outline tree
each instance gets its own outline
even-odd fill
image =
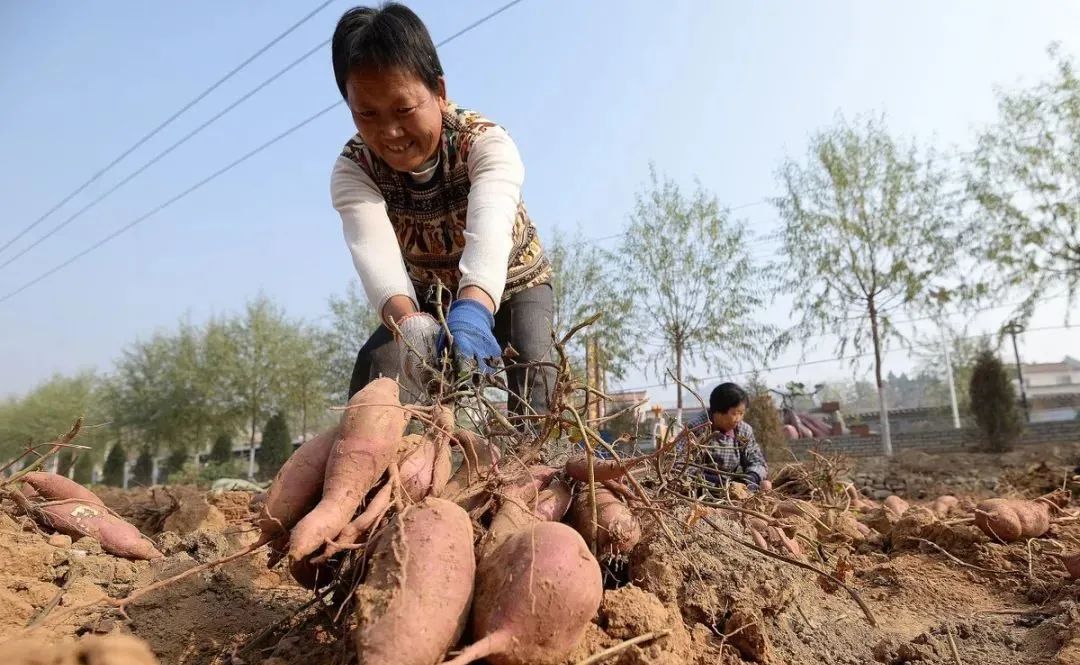
[[[544,250],[553,268],[554,332],[560,339],[573,327],[597,313],[602,313],[601,319],[571,339],[566,350],[574,367],[584,367],[585,339],[595,339],[599,366],[614,379],[623,379],[634,352],[629,315],[632,302],[614,286],[619,282],[613,270],[616,261],[612,255],[583,238],[580,227],[570,237],[557,230],[547,237]]]
[[[73,481],[85,485],[93,483],[94,458],[90,451],[81,451],[74,465]]]
[[[165,481],[171,480],[182,471],[189,460],[189,456],[185,450],[181,448],[177,448],[170,451],[169,455],[165,458],[163,472],[162,474]]]
[[[268,418],[284,399],[286,379],[288,346],[296,328],[285,316],[284,312],[265,297],[260,297],[247,304],[244,314],[229,323],[228,336],[231,349],[229,366],[226,371],[227,383],[237,411],[244,414],[250,432],[248,478],[254,477],[255,457],[254,448],[258,424]]]
[[[888,338],[898,334],[893,324],[893,312],[908,311],[926,302],[934,281],[947,278],[954,266],[955,235],[947,210],[947,196],[943,189],[944,177],[935,166],[932,152],[921,156],[916,146],[902,146],[889,135],[882,120],[870,117],[851,124],[841,117],[837,125],[812,136],[805,165],[789,160],[778,171],[783,194],[774,201],[782,220],[781,240],[785,278],[780,291],[792,295],[795,326],[782,340],[832,333],[839,338],[835,352],[841,357],[849,346],[861,354],[868,345],[872,348],[884,454],[892,454],[884,376],[883,353]]]
[[[103,484],[110,486],[117,487],[123,486],[124,478],[124,471],[127,460],[126,452],[122,444],[116,443],[111,448],[106,458],[103,468]]]
[[[329,388],[325,384],[325,369],[322,364],[319,349],[319,339],[315,330],[304,327],[297,327],[290,336],[284,347],[284,396],[283,404],[290,412],[299,414],[299,424],[302,441],[306,441],[311,414],[324,414],[328,401]]]
[[[324,374],[323,382],[331,399],[341,404],[347,403],[352,370],[359,350],[369,337],[381,323],[379,317],[369,305],[366,298],[360,291],[356,280],[351,280],[343,296],[332,296],[328,299],[329,315],[329,324],[319,332],[320,356]]]
[[[78,417],[83,416],[85,426],[98,424],[108,420],[102,407],[100,391],[100,379],[92,372],[82,372],[74,376],[56,375],[36,386],[23,397],[9,399],[0,406],[0,451],[4,459],[11,457],[30,443],[45,443],[56,439],[68,431]],[[84,427],[77,443],[91,446],[103,442],[104,428]],[[70,468],[70,451],[66,451],[65,467]]]
[[[149,447],[144,445],[132,468],[131,477],[132,482],[138,485],[149,486],[153,483],[154,457],[153,453]]]
[[[766,276],[762,268],[752,261],[746,249],[747,232],[743,223],[731,220],[728,212],[698,183],[693,194],[687,198],[670,178],[660,179],[651,166],[649,188],[639,194],[616,258],[621,299],[634,304],[626,315],[628,324],[626,344],[638,345],[634,337],[639,337],[653,372],[666,381],[665,370],[673,366],[675,377],[682,382],[689,362],[702,362],[719,371],[726,368],[728,362],[762,358],[760,341],[773,333],[770,328],[754,321],[765,304]],[[677,387],[677,408],[683,407],[683,388]]]
[[[60,451],[57,456],[56,474],[66,477],[70,475],[75,463],[75,456],[71,448],[65,448]]]
[[[209,455],[209,463],[225,464],[233,460],[233,438],[227,433],[222,433],[217,436],[214,442]]]
[[[1003,290],[1019,291],[1024,297],[1016,317],[1023,322],[1030,317],[1037,301],[1064,283],[1071,306],[1080,286],[1080,109],[1080,81],[1071,62],[1055,44],[1047,49],[1057,68],[1054,77],[1025,90],[998,93],[999,121],[981,134],[969,165],[966,188],[974,208],[975,228],[968,234],[979,262],[992,268],[979,285],[980,290],[998,297]]]
[[[787,438],[784,433],[779,411],[771,393],[756,373],[749,381],[746,388],[750,398],[746,408],[744,419],[753,429],[756,441],[762,449],[770,466],[792,459]]]
[[[264,479],[272,478],[293,452],[292,442],[286,420],[282,414],[276,412],[267,422],[263,430],[261,443],[257,453],[259,468],[259,474]]]
[[[986,349],[979,353],[972,373],[970,385],[971,405],[976,423],[986,437],[991,450],[1000,452],[1010,449],[1023,430],[1023,417],[1017,405],[1017,395],[1000,359],[993,351]]]

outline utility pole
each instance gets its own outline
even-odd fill
[[[1023,376],[1021,363],[1018,351],[1017,339],[1017,335],[1023,332],[1023,327],[1013,319],[1002,329],[1011,336],[1014,353],[1017,375],[1020,387],[1021,402],[1025,418],[1025,422],[1030,422],[1030,415]]]
[[[947,381],[949,389],[954,429],[961,429],[961,423],[959,413],[957,396],[955,387],[953,367],[951,362],[950,341],[946,335],[944,329],[939,320],[939,329],[941,333],[943,346],[947,377]]]

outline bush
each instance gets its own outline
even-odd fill
[[[91,451],[81,451],[76,460],[74,467],[73,481],[86,485],[93,482],[93,478],[94,460]]]
[[[122,444],[116,443],[111,448],[106,458],[103,469],[103,484],[116,487],[122,487],[124,478],[124,470],[126,462],[126,452]]]
[[[259,468],[258,475],[263,480],[272,478],[292,453],[292,444],[287,423],[282,414],[276,413],[268,420],[263,430],[261,443],[256,452],[256,458]]]
[[[131,479],[131,483],[137,485],[148,486],[152,484],[153,480],[153,455],[149,448],[143,448],[136,460],[132,468]]]
[[[164,462],[163,475],[162,473],[163,481],[176,482],[174,476],[179,475],[189,461],[189,456],[185,450],[181,449],[176,449],[171,452]]]
[[[210,462],[199,468],[192,462],[185,463],[182,469],[170,476],[170,482],[177,484],[197,485],[201,487],[209,486],[215,481],[221,478],[244,478],[244,473],[241,464],[236,461],[231,461],[224,463]]]
[[[233,461],[233,439],[228,433],[221,433],[215,440],[212,446],[209,456],[209,463],[226,464]]]
[[[971,400],[971,409],[976,423],[987,439],[988,446],[991,451],[1000,452],[1010,449],[1019,437],[1023,429],[1023,418],[1017,403],[1016,392],[1001,361],[993,351],[983,350],[978,355],[972,371],[969,392]]]
[[[753,429],[756,441],[762,449],[770,465],[774,465],[791,460],[787,439],[783,431],[783,427],[778,410],[769,392],[763,387],[752,383],[749,387],[750,399],[744,419]]]

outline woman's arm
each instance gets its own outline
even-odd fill
[[[459,265],[462,276],[457,297],[478,299],[493,312],[497,310],[505,285],[510,254],[513,246],[513,230],[524,177],[524,168],[515,144],[502,128],[492,127],[475,139],[469,151],[468,166],[471,185],[468,203],[465,236],[465,245]]]
[[[379,313],[384,323],[397,320],[410,313],[417,311],[417,301],[413,285],[407,274],[398,241],[386,211],[385,200],[371,178],[355,163],[344,157],[338,157],[331,176],[331,194],[334,206],[342,218],[344,236],[371,306]]]

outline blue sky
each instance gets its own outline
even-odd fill
[[[1035,81],[1051,72],[1045,46],[1056,39],[1072,57],[1080,53],[1080,2],[877,2],[671,2],[527,0],[440,50],[451,97],[508,127],[526,161],[525,198],[541,232],[580,223],[590,238],[619,231],[653,160],[662,171],[687,184],[696,176],[730,207],[751,203],[775,193],[774,169],[786,155],[802,156],[807,136],[842,112],[884,111],[893,130],[947,147],[970,145],[973,131],[995,117],[993,85]],[[328,193],[329,167],[353,128],[341,107],[59,273],[0,305],[0,395],[25,391],[51,374],[91,367],[107,370],[126,344],[187,317],[194,321],[234,310],[261,291],[284,305],[291,315],[314,319],[324,313],[326,296],[356,279]],[[0,166],[0,242],[6,241],[159,122],[318,3],[311,1],[141,3],[121,1],[105,3],[0,3],[0,140],[5,156]],[[326,49],[309,59],[23,258],[0,271],[0,293],[8,292],[338,98]],[[1,262],[288,62],[329,36],[337,18],[352,2],[332,3],[10,249]],[[412,3],[437,41],[502,5],[502,0],[444,2],[420,0]],[[1047,360],[1080,350],[1074,329],[1032,333],[1022,350],[1028,358]],[[758,234],[775,229],[775,213],[766,205],[739,210]],[[1038,313],[1034,326],[1060,326],[1065,314],[1062,301],[1052,301]],[[839,364],[803,370],[807,380],[849,372]],[[980,317],[977,325],[994,326],[1005,310]],[[767,316],[782,323],[787,311],[781,302]],[[768,243],[747,248],[755,257],[769,254]],[[656,382],[636,372],[626,386]],[[911,366],[904,354],[891,360],[898,371]],[[789,370],[769,375],[776,382],[796,376]],[[828,356],[828,345],[806,356]]]

